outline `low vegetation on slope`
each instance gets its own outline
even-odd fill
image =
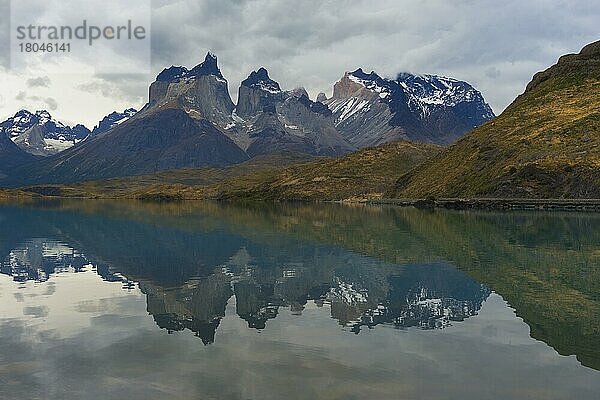
[[[228,181],[221,185],[219,198],[226,199],[273,200],[336,200],[378,198],[393,184],[398,177],[438,153],[442,147],[429,144],[420,144],[404,141],[399,141],[372,148],[364,149],[341,158],[320,160],[286,169],[268,179],[259,182],[230,186]]]
[[[256,157],[246,162],[226,167],[212,167],[177,169],[146,175],[124,177],[70,184],[57,184],[29,186],[22,190],[46,196],[88,198],[143,198],[155,196],[173,199],[181,198],[183,192],[189,192],[193,187],[198,192],[202,187],[205,193],[200,198],[209,198],[210,189],[222,182],[233,182],[239,177],[256,180],[267,179],[284,168],[294,164],[305,163],[315,159],[315,157],[303,154],[293,153],[282,153]]]
[[[274,155],[259,157],[235,166],[223,168],[208,168],[173,170],[151,175],[121,178],[70,185],[48,185],[29,187],[27,191],[50,196],[96,198],[131,198],[160,200],[191,199],[281,200],[338,200],[381,197],[384,191],[393,185],[398,177],[438,153],[442,147],[429,144],[422,144],[400,141],[362,150],[341,158],[315,158],[296,154]]]
[[[444,197],[450,198],[489,197],[520,198],[600,198],[600,41],[586,46],[579,54],[560,57],[558,64],[543,72],[537,74],[524,93],[511,104],[502,115],[471,132],[439,155],[399,179],[395,188],[388,193],[388,197],[409,198]]]

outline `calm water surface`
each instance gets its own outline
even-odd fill
[[[455,212],[325,205],[260,205],[246,206],[200,203],[158,205],[122,202],[80,201],[0,205],[0,399],[563,399],[600,399],[600,214]]]

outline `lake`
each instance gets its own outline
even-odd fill
[[[532,399],[600,399],[600,215],[591,213],[469,212],[323,204],[225,204],[209,202],[164,204],[80,200],[76,201],[38,201],[0,204],[0,399]]]

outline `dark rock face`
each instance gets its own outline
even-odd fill
[[[247,155],[228,138],[207,121],[203,120],[197,121],[189,117],[182,109],[163,109],[128,121],[106,133],[93,138],[56,156],[50,158],[32,168],[21,171],[27,183],[48,183],[73,182],[121,176],[136,175],[183,167],[222,166],[238,163],[247,159]]]
[[[137,110],[130,108],[120,112],[115,111],[104,117],[93,130],[92,133],[94,136],[107,131],[124,122],[130,118],[137,113]]]
[[[337,128],[348,141],[358,147],[366,147],[381,144],[392,140],[403,139],[441,144],[449,144],[475,127],[492,118],[494,114],[479,92],[465,82],[443,77],[428,75],[419,76],[405,73],[399,74],[396,80],[382,78],[374,72],[366,73],[361,69],[346,74],[335,84],[333,98],[324,101],[333,112]]]
[[[322,115],[328,117],[332,115],[332,113],[326,105],[320,102],[314,102],[309,99],[308,96],[303,95],[298,97],[298,101],[308,109],[311,111]]]
[[[266,112],[259,115],[253,124],[248,133],[251,143],[246,151],[249,156],[253,157],[258,155],[282,152],[296,152],[303,153],[312,147],[311,141],[307,138],[291,134],[287,131],[290,130],[279,119],[275,112]]]
[[[243,81],[239,89],[238,102],[236,109],[236,114],[243,118],[253,117],[264,111],[268,112],[274,109],[277,103],[283,101],[285,95],[281,90],[278,83],[269,78],[267,70],[261,67],[260,69],[251,73],[248,78]]]
[[[43,110],[32,113],[26,110],[21,110],[12,117],[0,123],[0,132],[6,135],[18,146],[25,151],[34,155],[41,156],[48,156],[59,152],[66,149],[87,138],[91,132],[84,126],[80,124],[70,127],[55,120],[51,116],[47,111]]]
[[[189,70],[188,76],[195,77],[205,76],[212,75],[217,77],[221,79],[224,79],[219,68],[217,64],[217,57],[213,54],[209,52],[205,57],[205,61],[195,67],[190,71]]]
[[[280,92],[281,89],[278,83],[270,78],[267,71],[263,66],[256,71],[251,72],[248,78],[241,82],[242,86],[259,88],[267,91],[274,92]]]
[[[239,91],[238,104],[230,124],[226,127],[226,131],[251,157],[262,154],[291,151],[309,154],[334,156],[350,152],[355,149],[335,129],[331,112],[325,104],[311,101],[305,89],[301,88],[288,91],[282,91],[279,84],[270,78],[266,69],[260,68],[243,81]]]
[[[175,81],[187,75],[189,71],[186,67],[180,66],[174,66],[165,69],[157,76],[156,81],[163,82]]]
[[[208,52],[203,62],[189,71],[184,67],[172,67],[161,72],[155,82],[151,84],[149,94],[149,103],[142,111],[158,107],[175,107],[183,109],[196,119],[206,119],[221,125],[227,123],[235,106],[229,95],[227,82],[223,77],[217,65],[217,57]]]
[[[0,178],[5,178],[10,175],[13,169],[36,160],[36,157],[22,150],[4,133],[0,132]]]

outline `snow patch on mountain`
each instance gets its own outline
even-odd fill
[[[242,81],[241,85],[246,87],[253,88],[268,92],[273,94],[277,94],[282,92],[278,82],[274,81],[269,77],[268,72],[263,66],[257,70],[252,72],[244,81]]]
[[[130,108],[120,112],[114,111],[103,118],[93,130],[91,134],[96,135],[105,132],[123,123],[129,119],[138,112],[136,109]]]
[[[49,112],[42,110],[32,113],[27,110],[21,110],[12,117],[0,123],[0,132],[4,133],[16,144],[24,150],[32,154],[46,156],[57,153],[73,146],[86,138],[90,135],[90,131],[84,126],[80,124],[70,127],[52,118]]]
[[[350,143],[359,147],[375,146],[389,141],[402,139],[443,144],[449,144],[473,128],[494,117],[492,110],[479,92],[466,82],[451,78],[434,75],[415,75],[401,72],[395,79],[383,78],[373,71],[367,74],[360,68],[352,72],[348,72],[335,84],[333,98],[323,100],[332,112],[335,120],[335,126]]]
[[[396,81],[408,96],[409,100],[409,106],[419,111],[423,117],[431,112],[431,106],[436,107],[440,106],[449,107],[454,107],[461,103],[476,102],[481,102],[485,103],[481,94],[468,83],[452,78],[434,75],[416,75],[405,73],[400,73],[397,78]],[[491,109],[488,105],[481,117],[489,119],[495,117]]]

